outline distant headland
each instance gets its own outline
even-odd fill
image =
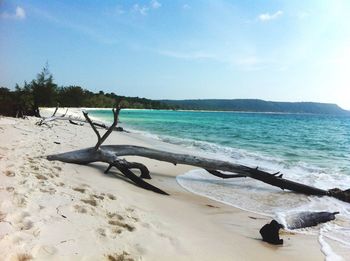
[[[285,113],[305,113],[316,114],[339,115],[350,115],[350,111],[345,110],[335,104],[311,102],[282,102],[268,101],[257,99],[190,99],[186,100],[158,100],[162,103],[175,108],[189,110],[200,110],[223,111],[231,111],[254,112],[262,112]]]

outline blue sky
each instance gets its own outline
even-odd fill
[[[213,0],[191,1],[184,0],[122,1],[14,1],[0,0],[0,85],[12,88],[17,83],[33,79],[47,61],[58,85],[78,85],[93,91],[103,90],[123,95],[153,98],[183,99],[188,98],[255,98],[280,101],[311,101],[336,103],[350,110],[350,1],[331,0],[297,1],[235,1]]]

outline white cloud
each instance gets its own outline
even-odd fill
[[[236,70],[247,71],[255,71],[269,69],[276,70],[280,70],[279,64],[271,60],[263,60],[255,55],[249,55],[245,57],[237,57],[234,55],[220,54],[203,51],[197,50],[199,51],[187,51],[181,52],[183,51],[169,50],[152,50],[161,55],[172,58],[192,61],[201,60],[210,60],[216,62],[225,64],[232,68]]]
[[[277,67],[277,63],[276,65],[272,60],[264,60],[259,57],[255,55],[247,55],[249,56],[238,58],[233,58],[232,60],[228,60],[228,63],[234,68],[243,71],[257,71],[270,69],[271,70],[276,70],[280,71],[281,67]]]
[[[150,5],[153,9],[157,9],[161,7],[161,4],[156,0],[152,0],[150,4]]]
[[[283,15],[283,11],[279,10],[278,11],[272,14],[268,13],[264,13],[259,15],[258,18],[260,21],[264,22],[276,19],[281,16]]]
[[[156,0],[151,0],[148,5],[133,4],[132,11],[140,14],[145,16],[146,14],[147,16],[148,12],[152,9],[157,9],[161,7],[161,3]]]
[[[133,11],[141,14],[142,15],[147,15],[147,13],[149,9],[149,8],[145,6],[141,6],[138,4],[134,4],[132,9]]]
[[[185,10],[188,10],[192,7],[188,4],[185,4],[181,7]]]
[[[237,59],[237,65],[242,66],[255,66],[261,63],[261,60],[259,59],[255,56],[249,56],[241,59]]]
[[[125,13],[125,11],[122,6],[117,6],[115,10],[116,12],[116,14],[121,15]]]
[[[23,8],[18,6],[16,9],[15,16],[16,18],[20,19],[24,19],[26,18],[26,14],[24,9]]]
[[[297,13],[296,16],[297,18],[302,19],[309,17],[311,15],[310,12],[305,11],[301,11]]]
[[[26,18],[26,13],[22,7],[18,6],[17,5],[15,16],[17,19],[22,19]]]
[[[22,7],[18,6],[17,5],[15,12],[16,13],[9,13],[5,12],[0,14],[0,17],[4,19],[13,19],[22,20],[26,18],[26,13],[24,9]]]
[[[207,59],[216,59],[216,56],[212,54],[205,52],[200,51],[188,52],[180,52],[176,51],[162,50],[163,51],[158,51],[159,54],[165,56],[174,58],[190,60]]]

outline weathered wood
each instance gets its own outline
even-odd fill
[[[94,150],[97,151],[97,150],[100,146],[107,138],[116,126],[118,122],[119,113],[121,109],[121,108],[118,104],[116,107],[112,109],[113,114],[114,118],[112,125],[108,128],[105,134],[101,137],[98,131],[92,121],[89,117],[87,112],[83,110],[83,114],[86,120],[90,125],[94,131],[97,136],[98,140],[95,146]]]
[[[123,160],[118,160],[111,164],[112,165],[118,169],[128,178],[139,186],[145,189],[150,190],[157,193],[165,195],[169,195],[168,193],[146,182],[139,177],[138,177],[131,171],[130,170],[130,164],[127,162]]]
[[[93,124],[96,126],[106,129],[110,128],[111,127],[103,123],[100,123],[93,121]],[[113,129],[113,131],[128,132],[125,130],[121,127],[117,127],[116,125]]]
[[[68,120],[66,121],[74,120],[74,121],[86,123],[86,121],[76,117],[64,116],[66,117],[58,116],[50,116],[52,117],[41,118],[36,124],[40,126],[48,123],[53,121],[60,120]]]
[[[83,123],[79,123],[72,121],[74,120],[69,120],[69,124],[70,123],[74,125],[78,125],[81,126],[85,124]]]
[[[226,179],[233,178],[237,178],[246,177],[245,175],[235,174],[224,174],[219,171],[215,170],[212,170],[206,169],[206,171],[215,176],[221,178]]]
[[[340,188],[336,188],[328,190],[328,195],[330,196],[346,202],[350,202],[350,189],[344,190],[338,189]]]
[[[61,115],[61,117],[65,117],[68,111],[68,109],[67,107],[65,113]]]
[[[57,103],[56,107],[51,117],[54,117],[55,116],[57,111],[59,107],[59,103]]]
[[[327,222],[336,219],[335,215],[340,213],[338,212],[317,212],[303,211],[305,212],[300,212],[288,217],[289,216],[286,217],[287,223],[287,227],[290,229],[296,229],[309,227],[318,225],[318,224]]]
[[[305,194],[312,195],[327,195],[327,191],[282,178],[261,170],[225,161],[210,159],[192,155],[174,153],[137,146],[127,145],[105,145],[100,146],[100,150],[96,151],[94,149],[90,148],[59,154],[51,155],[47,157],[50,160],[57,160],[70,163],[85,164],[98,161],[109,163],[102,155],[107,152],[117,157],[126,156],[138,156],[168,162],[175,164],[181,164],[195,166],[211,171],[224,171],[238,174],[241,176],[248,177],[256,179],[268,184],[278,187],[282,189],[286,189]],[[238,177],[236,175],[229,175],[224,178]]]
[[[139,170],[141,173],[140,178],[147,179],[151,179],[150,173],[147,167],[144,165],[140,163],[134,162],[129,162],[125,161],[125,164],[128,169],[139,169]],[[103,172],[107,174],[109,171],[114,165],[112,164],[110,164],[107,169]]]
[[[68,116],[66,116],[67,112],[68,112],[68,108],[67,108],[65,113],[60,116],[57,116],[53,115],[49,117],[43,117],[35,124],[40,126],[43,125],[47,125],[47,123],[58,120],[68,121],[72,124],[75,125],[79,125],[74,123],[77,123],[75,122],[87,123],[87,121],[78,117]],[[108,130],[111,126],[100,122],[94,121],[91,120],[92,124],[95,126]],[[115,126],[112,130],[114,131],[127,132],[121,127],[117,127]]]

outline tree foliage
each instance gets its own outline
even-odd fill
[[[37,73],[37,78],[34,80],[32,80],[30,88],[33,95],[34,101],[34,106],[43,106],[47,107],[54,106],[56,102],[57,98],[57,90],[58,92],[57,86],[53,81],[53,77],[51,73],[49,71],[47,63],[46,65],[38,75]]]
[[[149,109],[173,109],[173,107],[159,101],[150,100],[145,98],[120,96],[114,93],[105,93],[102,91],[95,93],[83,88],[80,86],[64,86],[58,87],[54,80],[53,76],[50,72],[47,63],[43,68],[41,72],[37,74],[36,79],[34,79],[29,83],[25,81],[22,87],[16,84],[14,92],[4,87],[0,87],[0,114],[10,116],[22,115],[35,116],[40,116],[38,108],[41,107],[54,107],[58,103],[63,107],[93,107],[97,108],[106,107],[112,107],[115,105],[116,101],[123,100],[123,107],[126,108]]]

